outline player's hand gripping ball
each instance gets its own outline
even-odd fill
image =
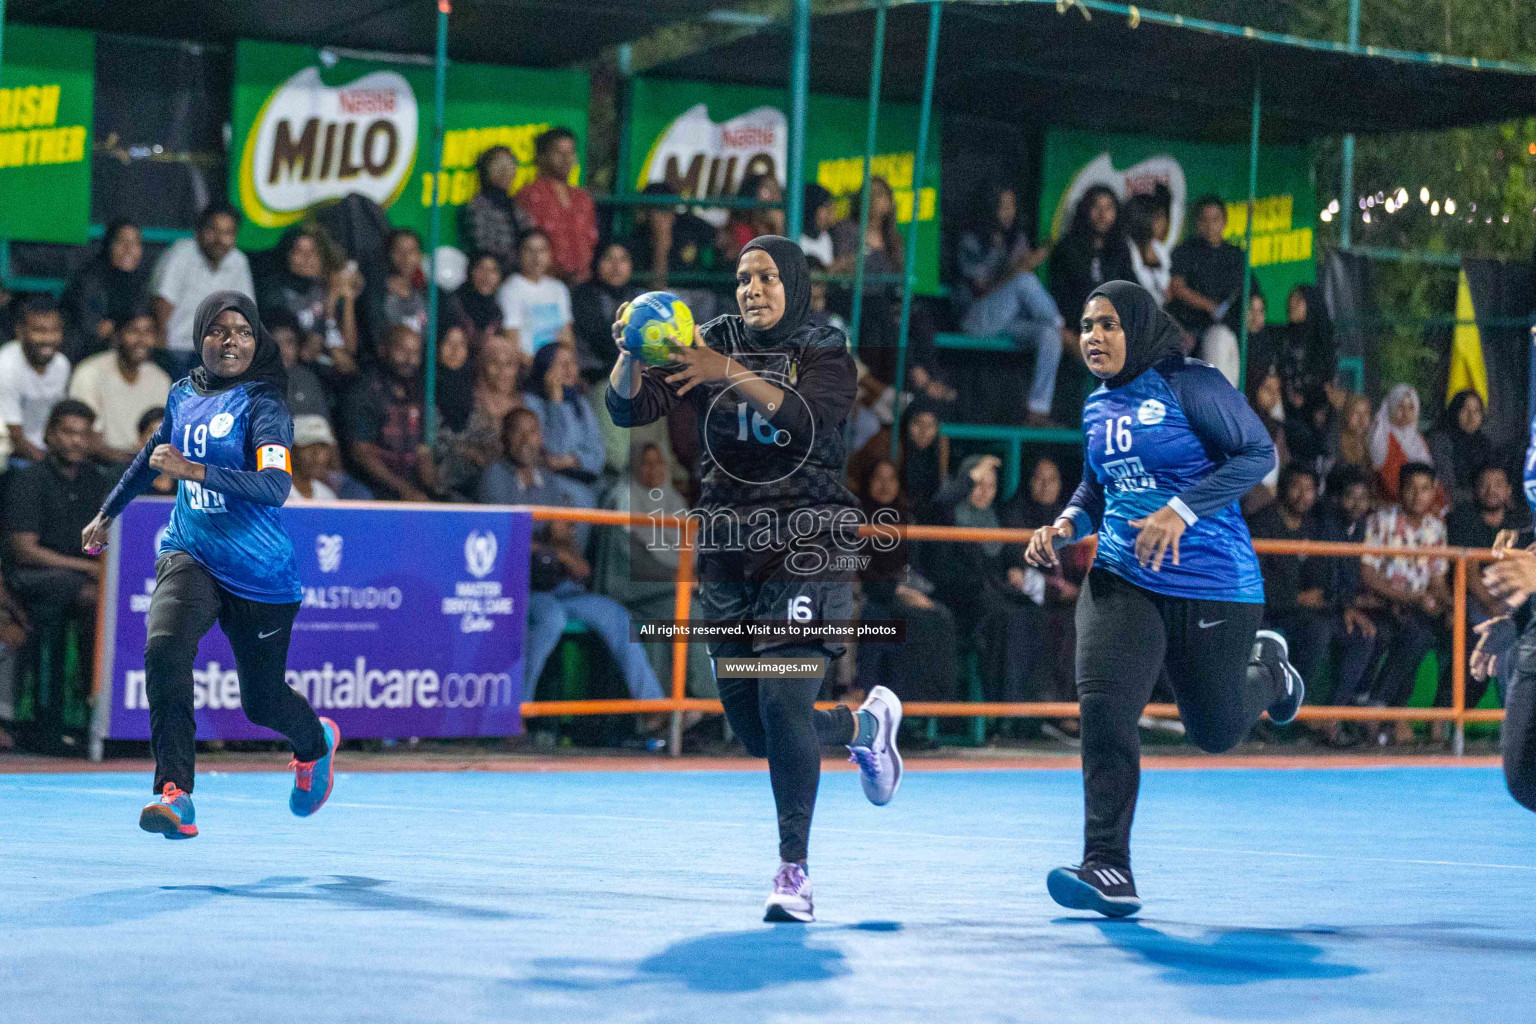
[[[694,343],[695,322],[690,309],[674,293],[653,291],[641,295],[628,304],[619,321],[622,328],[622,345],[630,353],[650,365],[663,365],[672,362],[669,350],[672,346],[688,346]]]

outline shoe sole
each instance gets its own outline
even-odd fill
[[[765,906],[764,922],[775,923],[792,923],[805,924],[814,922],[814,911],[806,912],[792,910],[781,904],[770,903]]]
[[[302,813],[293,809],[290,804],[290,809],[296,816],[303,817],[311,816],[324,806],[328,800],[334,787],[335,767],[335,756],[342,738],[339,728],[332,718],[320,717],[321,725],[330,725],[333,741],[329,748],[327,755],[330,759],[330,770],[328,771],[326,792],[318,803],[306,813]]]
[[[870,802],[876,806],[884,806],[893,800],[899,790],[903,777],[904,767],[898,746],[899,729],[903,716],[903,708],[899,697],[887,688],[882,686],[876,686],[870,693],[865,703],[872,699],[882,699],[891,713],[891,719],[885,723],[894,771],[894,782],[891,790],[884,801],[876,802],[872,798]]]
[[[1124,917],[1137,913],[1142,907],[1141,901],[1133,897],[1110,898],[1106,896],[1093,886],[1081,880],[1075,873],[1063,868],[1057,868],[1048,875],[1047,889],[1054,902],[1069,909],[1094,911],[1108,917]]]
[[[162,804],[151,804],[141,811],[139,827],[146,832],[161,834],[168,840],[181,840],[197,837],[197,826],[193,824],[183,825],[170,808]]]

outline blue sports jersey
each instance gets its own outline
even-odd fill
[[[1267,475],[1275,464],[1275,448],[1264,427],[1245,400],[1213,366],[1196,360],[1172,357],[1119,388],[1098,387],[1088,398],[1083,411],[1084,477],[1062,517],[1072,520],[1078,539],[1099,532],[1097,564],[1145,590],[1174,597],[1245,603],[1264,603],[1263,579],[1237,500]],[[1173,565],[1171,547],[1158,573],[1140,565],[1135,554],[1136,529],[1128,524],[1147,516],[1169,505],[1189,524],[1179,542],[1180,564]]]
[[[179,481],[175,508],[156,555],[175,550],[187,553],[208,570],[223,587],[242,597],[265,603],[299,602],[303,593],[293,546],[280,520],[280,510],[291,485],[292,422],[284,397],[267,383],[248,383],[203,396],[185,378],[169,393],[162,425],[138,456],[104,506],[105,513],[115,517],[157,474],[147,463],[150,455],[159,444],[174,444],[188,460],[207,466],[205,482]]]
[[[1526,499],[1533,512],[1533,517],[1536,517],[1536,416],[1533,416],[1530,426],[1530,441],[1526,455],[1523,473],[1523,488]]]

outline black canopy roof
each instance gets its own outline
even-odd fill
[[[1536,113],[1536,69],[1530,72],[1304,46],[1269,38],[1156,23],[1144,15],[1133,29],[1127,16],[1100,9],[1087,19],[1078,8],[1059,13],[1051,3],[985,3],[950,0],[944,8],[935,101],[943,108],[1035,119],[1056,126],[1231,140],[1248,138],[1254,76],[1262,79],[1264,139],[1294,142],[1325,135],[1423,130],[1501,121]],[[779,23],[713,49],[656,67],[647,74],[783,87],[793,47],[788,25]],[[816,19],[812,25],[811,84],[813,91],[867,95],[875,13],[865,9]],[[888,13],[883,96],[912,102],[921,96],[929,5],[893,2]]]
[[[6,19],[22,23],[71,27],[208,42],[227,42],[247,38],[428,55],[435,51],[437,5],[431,0],[146,0],[6,0]],[[539,67],[563,66],[593,58],[607,47],[636,38],[667,24],[705,16],[712,9],[730,6],[720,0],[453,0],[448,43],[450,59]]]

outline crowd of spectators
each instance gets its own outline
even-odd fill
[[[200,215],[195,233],[149,261],[139,228],[115,222],[59,299],[31,294],[14,306],[14,338],[0,347],[0,465],[6,465],[0,657],[59,647],[67,629],[89,634],[100,563],[80,550],[79,534],[124,465],[155,430],[170,389],[197,358],[190,313],[204,296],[223,287],[253,295],[284,359],[294,422],[292,503],[357,500],[458,501],[681,512],[697,492],[700,451],[688,406],[640,431],[616,429],[602,399],[616,351],[609,327],[622,303],[670,278],[701,319],[733,307],[729,286],[710,281],[755,234],[783,231],[782,188],[770,175],[748,175],[738,194],[771,205],[722,215],[685,204],[638,206],[624,235],[600,233],[592,196],[570,182],[575,153],[572,133],[557,127],[537,139],[538,176],[514,192],[518,161],[506,147],[491,147],[477,161],[480,191],[459,209],[459,237],[469,259],[462,285],[440,293],[433,403],[426,402],[424,358],[430,283],[419,236],[398,228],[367,244],[314,217],[288,230],[273,251],[248,255],[236,247],[239,212],[215,203]],[[1449,702],[1448,565],[1408,552],[1443,543],[1480,547],[1528,521],[1515,478],[1482,433],[1483,403],[1473,390],[1455,395],[1426,437],[1418,393],[1401,383],[1378,406],[1336,384],[1333,333],[1321,291],[1302,285],[1285,297],[1285,323],[1271,326],[1257,281],[1243,309],[1243,252],[1225,240],[1226,204],[1209,195],[1192,204],[1190,237],[1169,239],[1171,197],[1164,186],[1123,201],[1107,186],[1087,189],[1054,246],[1029,238],[1013,188],[988,188],[956,235],[950,317],[963,332],[1011,338],[1020,358],[996,360],[987,384],[961,398],[933,348],[915,342],[898,422],[893,363],[903,249],[891,186],[871,178],[868,229],[860,234],[858,195],[841,208],[821,185],[806,186],[804,247],[819,272],[812,305],[819,320],[848,325],[855,299],[848,278],[861,247],[866,257],[848,483],[869,515],[882,511],[904,523],[1031,528],[1055,521],[1078,466],[1041,448],[1026,461],[1016,493],[1004,493],[1000,458],[984,452],[953,457],[940,423],[976,417],[1049,427],[1058,373],[1081,373],[1073,318],[1094,286],[1115,278],[1142,282],[1184,327],[1187,345],[1237,382],[1236,333],[1245,314],[1250,328],[1248,396],[1278,445],[1277,471],[1242,502],[1255,538],[1382,543],[1405,551],[1389,559],[1264,556],[1268,624],[1284,633],[1311,693],[1334,702],[1391,707],[1409,700],[1424,654],[1437,654],[1440,704]],[[871,557],[858,582],[864,617],[906,621],[906,647],[861,644],[836,677],[838,687],[889,685],[907,699],[1073,700],[1073,610],[1090,554],[1077,546],[1048,574],[1024,564],[1021,544],[906,542]],[[629,642],[630,617],[670,618],[678,545],[662,536],[545,522],[535,536],[525,700],[569,622],[580,622],[606,646],[628,693],[657,698],[670,671],[670,648]],[[1404,731],[1370,726],[1327,729],[1334,743],[1407,741]],[[713,695],[713,679],[696,644],[686,673],[691,696]],[[1498,601],[1469,579],[1469,625],[1498,614]],[[1071,743],[1076,723],[1066,718],[1044,728]],[[645,190],[653,201],[677,190],[665,183]]]

